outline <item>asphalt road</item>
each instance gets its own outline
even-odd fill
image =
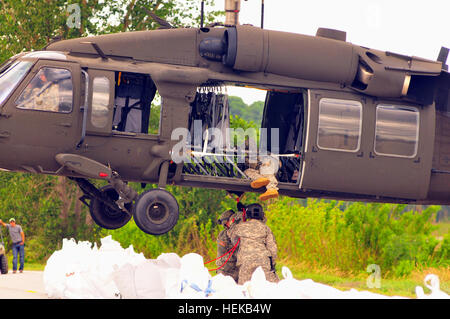
[[[26,270],[22,273],[17,272],[16,274],[13,274],[11,269],[8,274],[4,274],[0,275],[0,299],[49,299],[45,291],[43,280],[43,271],[26,271]]]

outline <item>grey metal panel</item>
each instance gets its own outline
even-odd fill
[[[103,51],[106,56],[127,57],[138,60],[192,66],[197,65],[197,29],[170,29],[164,30],[142,31],[112,34],[61,41],[53,43],[48,46],[47,50],[65,51],[73,53],[98,54],[91,43],[95,43]]]
[[[429,187],[434,143],[435,115],[434,105],[424,107],[416,106],[420,113],[420,125],[418,151],[414,158],[404,158],[380,155],[375,154],[374,150],[376,105],[384,102],[375,99],[347,93],[330,91],[312,90],[309,111],[307,146],[302,174],[301,189],[306,190],[318,190],[412,199],[426,199]],[[326,97],[357,100],[363,102],[363,126],[361,138],[361,146],[357,153],[320,149],[317,145],[318,107],[320,99]],[[401,105],[408,105],[404,103],[397,103]]]

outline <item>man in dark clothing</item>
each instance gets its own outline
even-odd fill
[[[12,248],[13,252],[13,273],[17,273],[17,258],[20,254],[20,265],[19,270],[22,274],[24,267],[24,257],[25,253],[24,250],[24,246],[25,236],[21,226],[16,224],[15,219],[11,218],[8,225],[1,220],[0,219],[0,224],[7,228],[8,230],[13,244]]]

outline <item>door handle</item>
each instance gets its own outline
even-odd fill
[[[67,127],[71,127],[72,125],[72,123],[64,122],[62,123],[56,124],[59,126]]]

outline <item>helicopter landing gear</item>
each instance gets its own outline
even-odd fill
[[[97,225],[103,228],[110,229],[117,229],[126,225],[132,217],[132,200],[124,200],[122,190],[117,191],[115,187],[115,183],[105,186],[99,189],[86,179],[82,178],[69,178],[76,182],[84,194],[80,199],[85,205],[89,207],[90,213],[92,218]]]
[[[170,231],[177,223],[179,215],[179,206],[174,196],[169,192],[163,189],[151,189],[142,193],[137,199],[133,209],[133,214],[134,220],[139,228],[146,233],[153,235],[161,235]]]
[[[96,224],[103,228],[110,229],[116,229],[120,228],[124,226],[128,223],[132,216],[129,212],[132,208],[132,204],[128,203],[124,205],[126,211],[121,209],[116,205],[115,207],[111,207],[112,205],[105,204],[105,201],[116,203],[117,200],[119,200],[119,195],[115,189],[111,185],[107,185],[99,189],[102,197],[94,197],[91,201],[89,207],[90,213],[92,218]]]
[[[179,207],[177,201],[174,196],[163,188],[167,179],[168,173],[169,163],[167,162],[162,165],[158,188],[147,190],[140,195],[124,181],[120,177],[117,172],[111,171],[110,176],[108,180],[110,184],[99,189],[85,178],[69,178],[76,182],[84,194],[80,199],[83,203],[89,207],[92,219],[102,228],[111,229],[116,229],[125,226],[133,216],[136,224],[143,232],[153,235],[161,235],[170,231],[177,223],[179,216]]]

